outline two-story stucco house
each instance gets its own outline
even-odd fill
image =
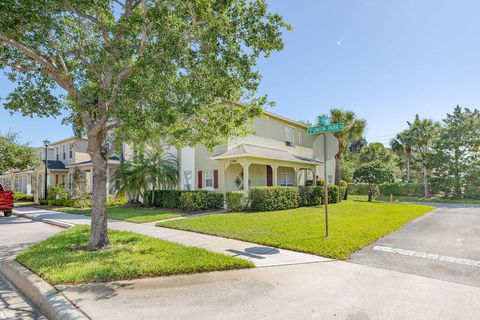
[[[71,189],[73,178],[73,173],[77,168],[85,176],[85,180],[87,184],[87,191],[92,191],[92,163],[87,152],[87,139],[71,137],[53,142],[47,148],[47,161],[45,161],[45,147],[39,147],[36,149],[41,160],[41,165],[35,168],[23,171],[13,169],[6,173],[0,175],[0,181],[13,187],[16,192],[23,192],[30,195],[34,193],[40,198],[43,198],[44,188],[45,162],[47,164],[47,185],[61,185]],[[116,169],[120,163],[119,158],[115,156],[109,159],[108,164],[108,181],[110,181]]]
[[[255,119],[252,130],[254,133],[244,137],[230,138],[227,144],[218,146],[211,152],[202,145],[178,149],[170,148],[165,151],[177,155],[179,166],[179,190],[207,190],[225,193],[230,191],[245,190],[257,186],[294,186],[303,185],[307,179],[324,179],[323,137],[307,135],[308,125],[265,111],[262,117]],[[48,185],[62,185],[70,189],[74,172],[78,168],[85,176],[87,184],[92,190],[92,164],[87,153],[87,139],[68,138],[49,144],[48,149]],[[43,183],[45,159],[45,147],[36,149],[44,165],[25,171],[12,171],[0,177],[0,182],[4,179],[14,179],[16,191],[31,194],[34,188],[39,198],[43,197]],[[333,135],[327,134],[327,184],[333,184],[335,165],[334,157],[338,150],[338,141]],[[121,160],[116,156],[109,159],[107,183],[112,181],[113,175]],[[124,144],[124,160],[133,159],[132,147]]]
[[[191,148],[183,148],[172,152],[178,156],[180,177],[179,190],[208,190],[222,192],[245,190],[257,186],[292,186],[303,185],[307,179],[324,179],[323,166],[323,137],[307,135],[308,125],[265,111],[263,117],[255,119],[253,126],[254,133],[245,137],[229,139],[227,144],[218,146],[211,152],[201,145]],[[338,141],[333,135],[327,134],[327,184],[333,184],[335,165],[334,156],[338,151]]]

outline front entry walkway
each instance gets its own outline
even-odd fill
[[[330,259],[308,254],[250,243],[248,242],[185,231],[152,226],[152,225],[130,223],[116,220],[109,220],[109,228],[122,231],[129,231],[185,245],[198,247],[251,261],[258,267],[276,266],[294,264],[331,261]],[[14,209],[14,214],[36,220],[53,223],[57,222],[66,227],[81,224],[90,224],[90,217],[46,210],[30,207],[22,207]]]

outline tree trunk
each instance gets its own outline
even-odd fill
[[[371,202],[372,200],[372,191],[369,190],[368,193],[368,202]]]
[[[410,183],[410,153],[408,153],[406,154],[407,162],[406,160],[407,178],[407,183]]]
[[[455,150],[454,159],[455,162],[454,165],[455,174],[454,172],[455,182],[455,198],[461,198],[462,194],[461,187],[460,179],[460,175],[459,160],[460,156],[459,154],[460,152],[457,147]]]
[[[427,199],[429,196],[429,189],[428,172],[427,168],[424,164],[423,166],[424,184],[424,195]]]
[[[89,136],[89,147],[92,160],[92,175],[93,179],[92,202],[91,232],[90,237],[90,242],[88,246],[89,250],[98,250],[109,246],[106,209],[107,195],[107,190],[106,186],[107,178],[107,159],[104,152],[102,150],[103,140],[98,137],[93,138]],[[90,145],[94,146],[90,149]]]
[[[341,178],[340,176],[341,162],[342,156],[339,152],[335,157],[335,185],[340,186],[340,182]],[[327,177],[325,177],[325,183],[327,183]]]

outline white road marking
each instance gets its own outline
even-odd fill
[[[463,265],[467,265],[471,266],[480,267],[480,261],[468,259],[442,255],[424,252],[412,250],[408,250],[402,249],[383,246],[374,246],[373,249],[374,250],[391,253],[398,254],[406,256],[410,256],[427,259],[459,264]]]

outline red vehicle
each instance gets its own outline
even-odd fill
[[[12,215],[12,211],[14,206],[14,201],[13,192],[9,191],[6,191],[2,185],[0,183],[0,211],[3,211],[5,217],[6,216],[7,217]]]

